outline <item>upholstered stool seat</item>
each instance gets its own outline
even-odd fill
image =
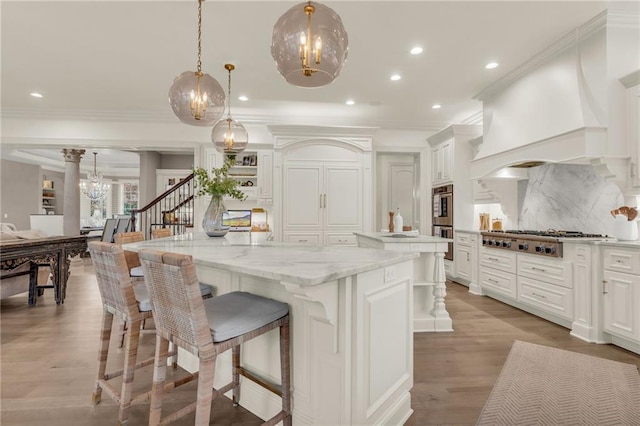
[[[156,348],[154,368],[154,376],[149,419],[149,425],[165,424],[195,411],[195,426],[209,425],[212,399],[232,390],[234,404],[238,404],[240,399],[240,374],[282,398],[282,410],[264,424],[275,425],[282,420],[284,426],[291,426],[290,386],[289,309],[287,304],[250,293],[237,291],[204,300],[200,297],[199,284],[194,264],[191,256],[162,252],[155,250],[143,249],[139,253],[152,305],[156,327]],[[167,387],[164,382],[170,342],[199,357],[197,400],[169,415],[162,417],[162,403]],[[275,329],[279,329],[280,349],[281,385],[266,382],[240,365],[240,344]],[[213,389],[215,368],[217,356],[228,349],[232,349],[232,381],[219,388]]]
[[[205,284],[201,283],[199,284],[201,295],[205,299],[213,297],[212,286]],[[144,279],[144,274],[142,266],[138,266],[131,269],[130,272],[131,277],[136,278]]]

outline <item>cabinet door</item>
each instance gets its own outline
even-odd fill
[[[323,170],[322,166],[307,165],[301,166],[290,165],[285,167],[284,172],[285,178],[283,184],[283,189],[284,229],[300,229],[300,228],[320,230],[323,226],[323,217],[321,203]]]
[[[272,151],[258,151],[258,198],[267,199],[272,198],[273,182],[273,155]]]
[[[442,181],[442,153],[441,146],[437,146],[432,149],[432,183],[434,184],[438,183]]]
[[[454,258],[456,263],[457,272],[457,276],[471,282],[471,246],[457,246]]]
[[[452,174],[453,170],[453,141],[442,143],[441,148],[441,181],[449,181],[453,178]]]
[[[607,332],[629,338],[640,339],[640,276],[626,274],[609,271],[605,271],[604,276],[603,290],[604,310],[604,328]]]
[[[350,228],[361,228],[362,216],[361,172],[360,168],[355,167],[333,166],[325,166],[324,183],[325,183],[322,195],[321,207],[324,213],[326,229],[330,230]]]

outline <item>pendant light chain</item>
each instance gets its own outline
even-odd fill
[[[93,152],[94,158],[94,175],[98,176],[97,175],[96,161],[97,159],[97,152]]]
[[[225,67],[228,69],[228,116],[230,119],[231,115],[231,72],[233,68],[233,65]]]
[[[201,74],[201,32],[202,10],[202,1],[204,0],[198,0],[198,37],[197,35],[198,41],[198,46],[197,51],[198,49],[197,72]]]

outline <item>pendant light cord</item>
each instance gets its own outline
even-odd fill
[[[233,68],[232,66],[228,67],[227,66],[228,72],[228,101],[227,99],[228,105],[228,118],[231,118],[231,72]]]
[[[197,52],[198,50],[197,71],[199,73],[201,73],[201,26],[202,16],[201,18],[202,12],[202,1],[204,0],[198,0],[198,33],[197,37],[198,41]]]

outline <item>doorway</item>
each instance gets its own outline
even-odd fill
[[[420,229],[420,194],[419,184],[420,180],[420,157],[418,153],[378,153],[376,157],[376,231],[388,229],[390,211],[396,212],[399,207],[405,226],[411,226],[414,231]]]

